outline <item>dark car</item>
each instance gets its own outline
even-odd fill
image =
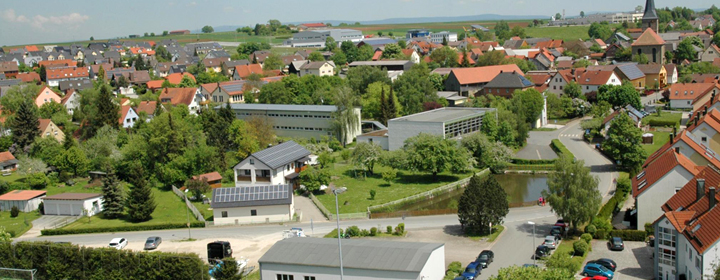
[[[564,232],[564,228],[563,228],[559,226],[553,226],[550,232],[550,235],[555,236],[557,240],[558,240],[562,239]]]
[[[473,262],[469,264],[468,265],[465,271],[460,276],[465,277],[465,279],[474,279],[481,274],[482,267],[477,263]]]
[[[602,258],[596,260],[590,261],[587,263],[592,263],[599,264],[612,271],[615,272],[617,268],[617,264],[612,260],[607,258]]]
[[[613,251],[623,251],[624,249],[624,243],[621,237],[612,237],[610,241],[608,242],[609,246],[609,249]]]
[[[155,237],[150,237],[147,239],[145,244],[144,247],[145,250],[152,250],[157,249],[160,244],[162,243],[162,239],[160,237],[154,236]]]
[[[548,247],[543,245],[541,245],[537,247],[535,253],[535,258],[537,259],[545,257],[550,255],[551,251],[552,250]]]
[[[494,258],[494,254],[495,253],[490,250],[483,250],[478,256],[475,262],[482,266],[482,268],[487,268],[488,265],[493,262]]]
[[[232,251],[230,243],[227,241],[216,241],[207,244],[208,260],[211,264],[216,264],[217,261],[225,258],[232,257]]]

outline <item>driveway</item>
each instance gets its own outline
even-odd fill
[[[592,240],[592,250],[587,256],[586,261],[595,260],[601,258],[608,258],[614,260],[618,266],[615,272],[615,279],[619,280],[636,279],[653,279],[653,269],[652,248],[647,246],[645,242],[625,242],[625,250],[621,251],[610,251],[607,246],[607,241],[601,240]]]
[[[325,217],[315,205],[310,198],[303,196],[297,195],[294,197],[295,201],[295,207],[296,211],[300,211],[302,214],[302,222],[310,222],[311,220],[314,222],[328,221]]]
[[[558,138],[559,130],[553,131],[530,131],[529,136],[527,140],[526,146],[515,154],[515,158],[528,159],[545,159],[549,160],[557,158],[557,154],[554,152],[550,146],[551,140]]]
[[[78,217],[64,216],[43,215],[39,218],[33,221],[32,222],[32,228],[22,235],[23,238],[39,237],[41,234],[41,230],[54,228],[62,224],[74,221]]]

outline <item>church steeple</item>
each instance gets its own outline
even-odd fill
[[[653,29],[654,33],[659,33],[658,27],[659,25],[659,18],[658,18],[654,2],[654,0],[646,0],[645,11],[642,20],[642,27],[643,31],[649,28]]]

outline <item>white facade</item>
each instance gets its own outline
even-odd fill
[[[301,77],[306,75],[327,76],[334,76],[334,66],[330,64],[332,63],[326,62],[320,67],[318,68],[307,68],[303,69],[301,66],[301,70],[297,73]]]
[[[0,211],[10,211],[13,206],[17,206],[20,212],[31,212],[37,210],[40,203],[45,195],[27,200],[0,200]]]
[[[579,83],[581,87],[582,93],[585,94],[592,92],[597,92],[599,88],[601,85],[596,85],[584,84],[581,80]],[[614,72],[613,72],[606,82],[602,85],[614,85],[617,86],[622,85],[622,82]]]
[[[549,85],[547,90],[552,93],[559,95],[563,93],[564,88],[567,84],[567,82],[563,76],[559,72],[552,76],[548,85]]]
[[[294,196],[290,204],[280,205],[272,205],[252,206],[225,208],[213,208],[213,215],[214,225],[236,225],[245,224],[268,223],[275,223],[291,221],[295,212],[294,205]]]
[[[670,102],[670,107],[674,109],[690,109],[694,108],[692,103],[694,99],[671,99]]]
[[[388,123],[388,132],[389,142],[388,147],[390,151],[399,150],[404,146],[404,142],[409,138],[416,136],[421,133],[436,135],[444,135],[444,124],[441,122],[395,122],[391,119]]]
[[[44,199],[44,214],[47,215],[76,216],[86,215],[87,216],[92,216],[98,214],[102,211],[102,196],[83,200],[68,200]],[[82,211],[88,211],[85,213]]]
[[[75,109],[76,110],[80,105],[80,95],[75,91],[73,91],[70,96],[70,97],[66,98],[68,99],[63,101],[66,102],[63,104],[67,110],[68,114],[73,115]]]
[[[286,165],[276,169],[272,169],[251,155],[233,168],[236,186],[265,185],[269,185],[288,184],[287,179],[284,177],[294,174],[306,164],[303,162],[291,162]]]
[[[122,124],[123,128],[129,128],[133,127],[139,118],[138,114],[131,108],[130,107],[127,113],[124,117],[123,122]]]
[[[443,43],[443,39],[444,37],[447,42],[457,42],[457,33],[445,31],[440,32],[436,33],[431,33],[430,36],[431,42],[440,44]]]
[[[665,212],[660,207],[681,188],[695,176],[680,165],[676,165],[675,167],[664,175],[652,185],[643,187],[648,189],[644,189],[636,198],[637,220],[637,227],[642,230],[645,224],[653,222]]]
[[[679,275],[684,274],[688,280],[697,280],[708,279],[704,276],[714,275],[714,268],[720,260],[718,253],[718,243],[713,244],[706,249],[703,254],[699,254],[688,240],[685,235],[678,233],[666,217],[662,217],[655,225],[656,241],[655,255],[654,262],[655,279],[670,280],[678,279]]]
[[[495,109],[483,108],[448,107],[433,110],[393,119],[388,121],[388,147],[390,151],[401,149],[407,139],[423,133],[442,136],[447,139],[453,138],[479,131],[481,123],[485,113],[495,113]]]
[[[389,150],[389,138],[387,135],[387,131],[386,129],[384,135],[377,135],[373,134],[373,132],[357,136],[357,143],[371,143],[379,145],[384,150]]]

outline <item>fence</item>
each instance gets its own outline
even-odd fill
[[[370,213],[370,219],[375,219],[390,218],[401,217],[424,216],[433,215],[457,214],[457,209],[437,209],[433,210],[426,210],[406,211],[402,211],[383,213]]]
[[[418,194],[414,195],[401,199],[378,205],[368,207],[368,212],[372,218],[374,213],[385,213],[394,212],[395,208],[403,206],[407,204],[413,203],[419,200],[429,199],[438,194],[447,192],[461,188],[466,186],[470,179],[470,177],[464,179]],[[490,173],[489,169],[486,169],[476,173],[475,175],[482,177],[486,176]]]
[[[74,222],[83,217],[86,217],[83,215],[79,216],[73,216],[66,218],[51,225],[47,227],[44,227],[44,229],[54,229],[61,228],[69,224]]]
[[[197,220],[202,222],[206,222],[202,214],[187,198],[185,193],[184,193],[174,186],[171,186],[174,193],[182,199],[184,200],[186,205],[195,216]]]

